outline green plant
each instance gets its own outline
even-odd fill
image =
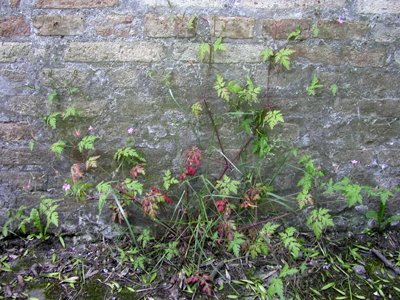
[[[120,263],[130,264],[134,270],[141,269],[147,274],[140,277],[147,288],[156,280],[158,269],[163,265],[169,272],[185,269],[186,283],[194,294],[198,289],[208,295],[213,295],[215,273],[219,272],[220,266],[206,267],[211,260],[223,257],[238,259],[250,257],[254,259],[259,255],[267,255],[278,248],[293,261],[299,260],[300,251],[305,251],[302,240],[293,226],[279,226],[277,221],[312,206],[306,222],[311,228],[316,238],[321,241],[325,229],[334,225],[332,218],[321,200],[325,192],[346,197],[349,207],[361,202],[365,188],[353,183],[346,177],[335,183],[331,180],[327,183],[323,183],[324,172],[309,155],[303,155],[293,168],[301,171],[303,175],[297,185],[300,189],[294,200],[276,194],[272,186],[289,159],[297,154],[288,141],[273,137],[272,133],[280,123],[285,123],[283,113],[272,106],[269,79],[273,70],[277,74],[291,68],[291,56],[296,52],[286,47],[264,50],[259,54],[268,66],[267,85],[264,98],[262,88],[255,85],[250,75],[245,77],[245,84],[239,85],[236,80],[225,79],[219,72],[212,76],[214,54],[227,49],[220,36],[211,43],[202,43],[199,48],[199,58],[207,70],[207,78],[202,80],[193,63],[189,65],[195,69],[195,80],[204,85],[199,96],[187,111],[174,94],[171,83],[171,72],[162,75],[162,80],[172,100],[189,120],[179,125],[190,127],[198,138],[196,122],[203,118],[208,119],[212,136],[206,147],[192,146],[187,149],[181,163],[179,175],[167,170],[160,171],[161,180],[147,183],[145,154],[140,153],[135,146],[135,140],[128,139],[125,146],[115,151],[112,164],[102,165],[104,159],[97,149],[100,138],[90,125],[87,131],[76,129],[72,137],[63,137],[49,147],[55,156],[71,161],[71,175],[63,187],[65,196],[74,197],[79,201],[97,200],[99,216],[106,206],[110,210],[112,221],[125,222],[133,245],[120,250]],[[251,297],[264,299],[276,297],[283,299],[285,295],[284,279],[302,269],[290,268],[286,262],[278,276],[273,278],[267,289],[260,278],[242,279],[234,282],[251,290]],[[30,217],[22,216],[23,207],[18,215],[25,222],[32,222],[40,231],[40,237],[45,236],[50,223],[56,224],[56,205],[49,198],[45,210],[33,208]],[[227,151],[221,135],[221,123],[224,118],[235,123],[242,139],[235,152]],[[45,124],[56,130],[62,125],[81,117],[80,112],[71,107],[42,118]],[[129,214],[163,229],[163,234],[156,239],[146,229],[140,234],[135,233],[128,218]],[[270,218],[260,219],[260,209],[270,204],[283,207],[289,211]],[[264,160],[273,158],[279,148],[282,154],[273,161],[279,166],[266,177]],[[315,95],[318,88],[323,88],[315,76],[305,91],[310,95]],[[215,102],[221,100],[228,108],[224,111],[212,111],[211,100]],[[298,28],[288,36],[288,40],[300,38],[301,30]],[[47,225],[41,226],[38,215],[46,216]],[[118,283],[108,283],[112,289],[120,290]],[[134,207],[144,215],[134,215],[130,207]],[[51,93],[49,99],[61,97],[61,93]],[[130,127],[126,132],[131,136],[135,131]],[[334,96],[338,88],[332,85],[331,90]],[[30,146],[41,145],[37,139]]]
[[[378,224],[378,232],[382,232],[383,230],[387,225],[388,224],[392,222],[400,221],[400,216],[398,215],[393,215],[389,217],[386,218],[385,216],[387,205],[387,201],[389,198],[394,196],[392,192],[390,190],[381,188],[372,189],[369,187],[367,187],[367,191],[368,191],[370,196],[378,196],[380,199],[379,207],[378,211],[374,211],[372,210],[367,212],[366,215],[368,218],[377,220]],[[395,188],[393,189],[399,193],[399,189]]]
[[[9,230],[8,226],[14,222],[18,222],[18,229],[22,231],[22,233],[27,234],[26,226],[30,224],[35,226],[39,233],[33,233],[29,234],[28,238],[36,238],[40,239],[45,240],[49,238],[48,231],[50,225],[53,224],[58,227],[58,213],[56,210],[59,205],[54,203],[60,202],[59,201],[51,199],[46,198],[45,196],[40,196],[41,202],[39,203],[38,208],[31,208],[28,216],[24,212],[30,208],[23,206],[19,207],[14,215],[9,211],[9,218],[3,226],[2,233],[4,237],[8,236]],[[45,221],[43,225],[42,217],[44,217]]]

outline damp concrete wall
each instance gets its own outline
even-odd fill
[[[259,54],[265,49],[286,47],[296,51],[291,57],[291,70],[283,70],[273,82],[272,105],[283,112],[285,122],[277,127],[276,134],[288,140],[303,154],[311,154],[319,165],[333,178],[350,176],[361,183],[389,187],[397,186],[400,178],[400,2],[396,0],[174,0],[9,0],[0,0],[0,210],[4,219],[8,209],[33,203],[36,195],[27,195],[23,188],[27,187],[41,195],[61,197],[59,192],[70,171],[71,163],[65,159],[57,159],[44,147],[37,145],[30,151],[30,141],[33,136],[46,147],[62,136],[72,135],[77,130],[86,135],[88,126],[95,128],[92,134],[101,137],[97,145],[103,156],[126,144],[126,140],[134,137],[137,147],[148,160],[149,168],[146,177],[149,182],[157,182],[165,170],[171,169],[177,177],[185,150],[195,144],[204,150],[213,143],[208,116],[202,112],[198,120],[180,110],[172,99],[163,79],[167,74],[176,100],[187,113],[201,94],[201,84],[196,78],[197,71],[205,81],[205,67],[198,55],[198,46],[222,37],[227,50],[216,54],[211,75],[220,74],[228,81],[234,80],[243,85],[248,75],[257,86],[261,86],[260,100],[265,101],[268,66]],[[73,105],[84,113],[72,123],[64,124],[59,133],[45,126],[40,116],[64,109]],[[60,230],[76,230],[75,224],[96,224],[96,212],[81,205],[64,209],[68,214]],[[227,153],[235,153],[242,138],[229,119],[222,117],[220,132]],[[286,193],[295,187],[298,174],[292,170],[283,171],[277,179],[277,191]],[[219,112],[228,112],[228,105],[218,100],[210,84],[209,95],[213,101],[213,109]],[[314,75],[325,86],[310,97],[305,91]],[[302,30],[299,38],[287,40],[287,36],[298,28]],[[51,104],[47,99],[51,93],[58,93]],[[197,137],[192,132],[189,121],[197,128]],[[333,85],[339,87],[334,96],[329,87]],[[133,135],[126,132],[128,128],[134,128]],[[360,162],[353,166],[352,159]]]

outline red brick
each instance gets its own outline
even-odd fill
[[[219,37],[238,38],[254,38],[254,30],[255,22],[254,18],[236,17],[211,16],[210,16],[209,19],[211,26],[210,31],[211,35]]]
[[[275,39],[286,39],[290,33],[295,32],[298,26],[302,30],[299,38],[303,40],[308,38],[312,35],[311,31],[312,23],[312,19],[266,19],[261,21],[262,29],[264,34],[269,36]]]
[[[334,49],[330,46],[321,46],[307,47],[296,45],[289,48],[296,51],[290,58],[294,59],[298,56],[306,58],[315,63],[321,63],[335,65],[340,65],[344,62],[342,58],[332,50]]]
[[[37,35],[47,35],[51,36],[56,35],[60,35],[65,36],[82,34],[84,30],[84,23],[82,17],[65,16],[56,15],[52,16],[38,16],[33,18],[33,24],[38,30]]]
[[[47,163],[52,159],[52,155],[49,151],[38,146],[34,148],[34,151],[32,151],[28,148],[19,147],[13,146],[15,147],[5,148],[7,147],[0,148],[0,164],[7,165],[43,165]]]
[[[129,36],[131,28],[131,26],[134,16],[132,15],[108,15],[105,21],[95,27],[96,33],[103,36],[109,36],[113,35],[118,36]]]
[[[358,67],[365,67],[369,65],[373,67],[383,67],[385,63],[386,57],[386,50],[383,48],[370,49],[366,49],[362,51],[359,51],[350,47],[344,47],[342,51],[342,56],[349,60],[351,65]]]
[[[340,40],[345,39],[349,39],[362,40],[366,36],[368,29],[368,22],[350,21],[345,21],[342,23],[340,23],[336,20],[318,20],[317,24],[318,30],[319,28],[318,38],[327,39],[336,39]]]
[[[10,0],[10,7],[18,7],[20,3],[20,0]]]
[[[173,18],[165,16],[166,17],[153,14],[147,14],[144,23],[146,34],[151,37],[193,37],[196,33],[195,29],[196,25],[195,21],[193,25],[194,28],[188,28],[188,23],[191,19],[191,17],[180,17],[182,18],[175,17]]]
[[[30,140],[31,136],[31,128],[29,124],[25,123],[0,123],[0,140],[10,141],[21,140]]]
[[[57,8],[74,9],[85,8],[104,7],[113,6],[118,4],[118,0],[39,0],[36,6],[38,8]]]
[[[0,18],[0,36],[29,36],[30,34],[30,26],[27,24],[24,16],[10,16],[6,17]]]

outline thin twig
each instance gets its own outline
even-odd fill
[[[385,265],[393,270],[396,274],[400,276],[400,268],[397,267],[382,254],[378,251],[374,249],[371,249],[372,253],[376,255]]]

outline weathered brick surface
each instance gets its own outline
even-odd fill
[[[384,48],[367,49],[362,52],[356,49],[348,47],[344,47],[341,49],[335,49],[331,46],[322,46],[306,47],[298,45],[289,47],[296,51],[292,56],[293,59],[299,56],[306,58],[315,63],[321,63],[333,65],[340,65],[348,63],[356,67],[365,67],[369,65],[373,67],[383,67],[386,59],[386,52]]]
[[[332,46],[318,46],[308,47],[297,45],[289,47],[297,52],[290,56],[294,59],[299,56],[306,58],[315,63],[324,63],[334,65],[339,65],[345,62],[343,60],[337,52],[335,52]]]
[[[47,185],[47,175],[42,173],[34,172],[18,172],[0,171],[0,181],[7,182],[11,183],[12,185],[17,187],[21,189],[33,191],[38,190],[44,190]]]
[[[29,36],[30,34],[30,27],[28,23],[26,22],[26,18],[23,16],[10,16],[6,17],[0,18],[0,36]]]
[[[274,9],[284,9],[295,8],[330,7],[337,7],[344,6],[347,2],[344,0],[300,0],[296,1],[288,0],[243,0],[243,5],[250,8]]]
[[[327,39],[349,39],[362,40],[366,36],[368,29],[368,22],[348,21],[345,20],[343,23],[339,23],[339,21],[335,20],[317,20],[317,26],[319,30],[318,38]]]
[[[132,20],[133,22],[134,16],[132,15],[108,15],[105,20],[101,23],[95,26],[95,30],[98,35],[107,36],[115,35],[116,36],[121,36],[125,37],[130,35]]]
[[[398,65],[399,64],[400,66],[400,50],[397,50],[394,54],[394,58]]]
[[[77,87],[84,86],[87,82],[87,73],[83,71],[71,69],[66,69],[43,69],[40,73],[40,85],[44,86],[56,88],[61,87]]]
[[[365,67],[369,65],[373,67],[383,67],[385,63],[386,57],[386,52],[385,48],[365,49],[360,51],[350,47],[344,47],[342,51],[342,56],[351,63],[350,64],[356,67]]]
[[[376,42],[385,43],[391,43],[395,42],[398,36],[400,36],[400,27],[396,27],[388,26],[384,24],[377,24],[371,29],[373,38]]]
[[[365,117],[377,117],[381,118],[394,117],[398,116],[400,113],[400,99],[338,99],[335,102],[334,106],[335,111],[345,114],[351,114],[356,116]]]
[[[48,16],[38,16],[33,18],[33,24],[37,31],[37,35],[50,35],[48,36],[57,35],[79,35],[83,33],[84,29],[84,21],[82,17],[64,16],[56,15],[52,16],[46,15]]]
[[[29,124],[21,123],[0,123],[0,140],[10,141],[25,140],[29,140],[31,137],[32,128]]]
[[[122,87],[131,88],[135,86],[135,82],[139,75],[140,71],[136,69],[132,68],[123,68],[119,69],[115,69],[111,71],[109,75],[114,86],[118,87]]]
[[[165,56],[164,50],[162,45],[158,43],[152,42],[119,43],[105,42],[90,43],[80,42],[72,42],[69,47],[65,52],[65,60],[68,61],[93,62],[112,61],[144,61],[142,62],[158,61],[162,60]]]
[[[357,2],[358,6],[358,11],[361,13],[372,14],[385,14],[383,13],[395,14],[400,13],[400,2],[397,0],[378,0],[374,1],[368,0],[360,0]]]
[[[399,167],[400,165],[400,150],[396,149],[391,149],[389,150],[384,150],[378,153],[378,159],[380,164],[385,164],[394,167]]]
[[[118,0],[39,0],[36,6],[38,8],[60,8],[73,9],[86,8],[103,7],[114,6],[118,4]]]
[[[47,98],[42,97],[24,96],[15,96],[10,98],[9,105],[8,109],[12,112],[18,115],[25,116],[37,116],[40,114],[47,115],[49,111],[48,108],[48,103]]]
[[[254,32],[255,20],[254,18],[234,17],[210,16],[208,19],[210,23],[210,34],[214,36],[220,37],[237,38],[254,38]]]
[[[178,18],[178,17],[161,16],[153,14],[147,14],[144,21],[145,31],[148,36],[153,37],[193,37],[196,33],[195,29],[196,25],[196,21],[193,22],[193,28],[189,28],[188,23],[192,17],[187,16]]]
[[[370,149],[365,149],[367,150],[347,150],[341,151],[336,154],[332,157],[332,161],[338,165],[340,166],[347,165],[351,165],[351,161],[353,160],[357,160],[361,165],[366,166],[367,166],[373,162],[374,154],[374,150]]]
[[[228,63],[251,62],[261,62],[262,60],[260,53],[265,50],[265,46],[260,45],[242,44],[226,44],[227,51],[222,51],[215,54],[214,63]],[[198,51],[200,44],[194,43],[180,43],[174,45],[173,56],[175,60],[185,61],[200,62],[200,59]]]
[[[10,0],[10,7],[13,7],[14,8],[19,6],[20,2],[20,0]]]
[[[26,76],[26,72],[22,70],[17,70],[4,69],[0,70],[0,75],[8,79],[7,80],[16,82],[20,82],[24,80]]]
[[[343,177],[354,170],[366,172],[375,186],[388,177],[394,184],[400,181],[399,142],[400,88],[398,84],[400,73],[399,26],[396,13],[399,1],[395,0],[159,0],[38,0],[32,1],[2,0],[0,20],[0,138],[0,194],[9,183],[2,181],[8,170],[21,170],[21,181],[17,182],[18,172],[13,173],[11,182],[21,185],[30,180],[27,171],[50,170],[54,155],[37,146],[32,153],[28,148],[31,127],[35,128],[38,139],[47,144],[58,139],[57,132],[64,137],[70,136],[76,129],[86,133],[89,125],[95,128],[94,134],[102,137],[98,144],[100,150],[110,153],[132,136],[125,131],[134,126],[136,144],[149,162],[149,177],[168,167],[179,171],[178,155],[194,144],[209,145],[211,125],[204,110],[197,120],[177,108],[162,80],[168,73],[175,99],[187,112],[205,90],[209,96],[211,111],[223,114],[218,123],[228,158],[233,158],[243,138],[236,129],[239,123],[228,116],[229,104],[217,99],[214,87],[215,74],[221,74],[227,83],[232,80],[246,88],[246,75],[262,88],[256,110],[267,102],[283,112],[285,122],[274,129],[270,136],[289,140],[304,153],[312,154],[323,167],[335,165],[335,176]],[[69,106],[83,111],[81,117],[59,122],[57,130],[45,130],[39,116],[66,110]],[[294,49],[290,70],[262,60],[260,53],[268,47],[276,51],[283,48]],[[212,43],[221,36],[227,51],[216,51],[210,73],[206,63],[200,64],[199,47],[201,43]],[[275,182],[290,190],[299,174],[289,171]],[[323,86],[312,96],[305,91],[315,75]],[[65,161],[54,165],[63,177],[69,177],[69,167]],[[298,26],[301,31],[299,39],[286,40],[289,34],[296,31]],[[197,139],[188,125],[189,120],[199,132]],[[49,104],[48,95],[55,91],[59,95]],[[329,87],[335,83],[338,87],[337,95],[333,95]],[[193,15],[197,18],[190,29],[188,23]],[[359,160],[362,167],[351,165],[353,159]],[[36,89],[21,89],[22,85],[40,87]],[[271,85],[266,99],[267,82]],[[314,36],[315,28],[319,29],[319,36]],[[77,92],[69,93],[75,87],[80,88]],[[268,178],[269,167],[263,174]],[[208,81],[208,90],[202,85]]]
[[[7,148],[0,148],[0,164],[7,165],[42,165],[47,164],[51,160],[52,154],[47,150],[37,147],[32,151],[28,148],[18,147],[15,146]]]
[[[2,43],[0,43],[0,63],[13,62],[14,62],[20,58],[28,54],[31,48],[32,44],[30,43],[7,42],[6,42]]]
[[[141,2],[144,4],[151,6],[168,6],[170,5],[174,7],[187,7],[191,6],[204,7],[217,7],[222,8],[223,6],[223,0],[171,0],[167,1],[161,0],[142,0]]]
[[[290,33],[295,32],[298,26],[300,27],[301,33],[298,39],[306,39],[313,35],[311,29],[314,22],[310,19],[265,19],[261,21],[262,30],[264,34],[272,38],[279,39],[286,39]]]

